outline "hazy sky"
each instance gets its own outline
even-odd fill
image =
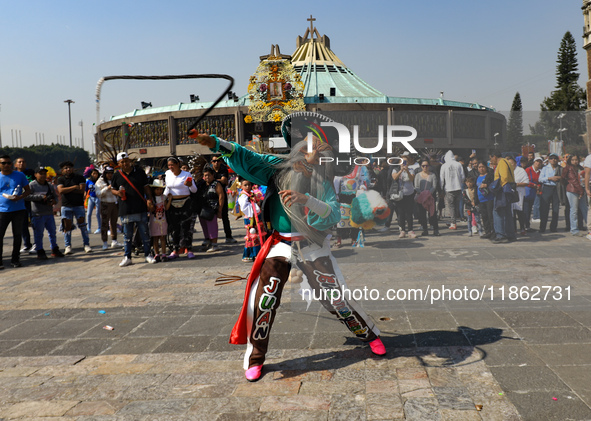
[[[64,100],[72,98],[72,129],[74,138],[82,137],[79,122],[83,121],[85,145],[88,150],[96,119],[95,90],[98,78],[110,75],[156,75],[197,73],[227,73],[236,79],[235,91],[241,96],[245,93],[249,78],[257,68],[260,55],[268,54],[271,44],[279,44],[283,54],[294,53],[296,36],[303,35],[309,24],[306,19],[312,14],[319,32],[330,37],[332,51],[360,77],[388,96],[435,98],[444,90],[446,99],[478,103],[508,111],[516,91],[520,92],[525,110],[539,110],[539,103],[554,89],[557,51],[564,33],[571,30],[577,42],[580,78],[578,83],[584,87],[587,77],[585,53],[582,47],[582,0],[499,0],[492,2],[469,0],[423,1],[268,1],[144,1],[106,0],[98,2],[56,0],[50,1],[23,1],[3,2],[0,17],[0,126],[3,145],[11,145],[11,129],[22,131],[23,146],[35,144],[35,132],[44,134],[46,143],[55,142],[58,135],[68,137],[68,110]],[[101,119],[131,111],[143,101],[152,102],[154,107],[189,101],[190,93],[198,94],[202,101],[211,101],[219,94],[227,82],[186,80],[182,81],[109,81],[102,86]]]

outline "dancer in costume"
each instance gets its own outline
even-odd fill
[[[351,225],[351,205],[356,195],[358,190],[367,190],[370,180],[369,173],[367,167],[362,165],[356,165],[351,173],[341,177],[336,177],[334,183],[340,206],[341,219],[338,223],[337,228],[337,238],[335,244],[336,249],[342,247],[342,239],[350,238],[353,247],[358,239],[359,228]]]
[[[323,297],[320,303],[363,342],[368,343],[374,354],[384,355],[386,350],[379,336],[380,332],[358,303],[340,298],[331,300],[335,292],[346,286],[344,279],[330,250],[330,238],[329,231],[340,219],[340,208],[332,183],[336,166],[326,162],[337,154],[330,142],[336,145],[336,139],[327,139],[320,121],[331,121],[317,113],[301,112],[287,117],[282,124],[282,134],[292,150],[288,156],[258,154],[235,143],[220,139],[216,136],[193,133],[192,137],[216,153],[221,153],[224,160],[237,174],[258,184],[268,186],[262,208],[263,219],[271,229],[271,233],[258,255],[248,278],[243,306],[230,338],[231,344],[247,344],[244,362],[245,375],[248,381],[255,381],[260,378],[268,345],[270,332],[292,264],[296,264],[303,273],[304,285],[314,290],[314,297]],[[310,126],[324,137],[324,141],[314,136],[312,151],[307,153],[308,144],[304,139]],[[305,126],[308,130],[298,130],[297,124]],[[320,166],[320,158],[326,159]],[[292,250],[292,243],[298,247]]]

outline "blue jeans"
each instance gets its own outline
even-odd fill
[[[566,191],[567,198],[570,206],[570,230],[571,234],[575,235],[579,233],[578,226],[578,211],[580,210],[584,219],[586,216],[588,211],[587,198],[585,194],[580,199],[578,194]],[[586,220],[585,223],[586,226]]]
[[[98,197],[94,197],[90,196],[88,199],[87,213],[88,229],[89,232],[93,232],[91,227],[92,223],[92,214],[94,209],[96,208],[96,213],[98,225],[98,229],[100,229],[101,225],[100,203],[100,199]]]
[[[549,216],[550,206],[552,206],[552,214],[550,224],[550,230],[555,233],[557,230],[559,215],[559,208],[560,202],[557,187],[549,185],[543,185],[542,190],[542,194],[540,200],[540,230],[542,233],[546,231],[547,224]]]
[[[124,216],[121,217],[121,221],[123,225],[124,243],[124,255],[129,258],[131,258],[132,246],[132,242],[135,226],[137,225],[138,229],[143,245],[145,257],[149,255],[151,247],[147,213],[137,213]]]
[[[85,218],[85,211],[84,206],[79,206],[71,207],[61,206],[61,215],[62,219],[67,219],[72,220],[73,224],[77,224],[78,228],[80,229],[84,245],[89,245],[89,239],[86,221]],[[64,232],[64,239],[66,247],[71,247],[71,231],[67,231],[69,232]]]
[[[515,227],[512,214],[512,208],[510,204],[509,205],[493,209],[494,229],[496,234],[496,238],[499,239],[505,238],[512,239],[516,239]]]
[[[540,218],[540,199],[541,195],[536,194],[533,204],[533,207],[532,218],[535,219],[539,220]]]
[[[56,237],[56,227],[54,217],[53,215],[44,215],[42,216],[33,216],[31,219],[33,227],[34,233],[34,239],[37,251],[43,250],[43,234],[45,229],[47,230],[49,238],[50,244],[52,250],[58,248]]]
[[[533,205],[534,205],[536,199],[528,199],[526,196],[524,199],[523,206],[523,210],[525,217],[525,228],[528,229],[530,228],[530,222],[532,214]],[[537,194],[536,197],[537,199]]]

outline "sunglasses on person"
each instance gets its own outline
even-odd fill
[[[12,162],[10,161],[0,161],[0,165],[12,165]]]
[[[429,167],[429,165],[421,165],[422,168]]]

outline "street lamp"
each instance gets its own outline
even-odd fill
[[[70,147],[72,147],[72,136],[71,117],[71,108],[70,108],[72,103],[76,103],[73,100],[70,99],[63,101],[68,104],[69,122],[69,133]]]
[[[498,133],[498,132],[494,134],[494,145],[495,149],[498,147],[497,138],[498,137],[500,133]]]
[[[82,120],[78,123],[81,128],[81,146],[83,150],[84,148],[84,144],[83,127],[83,120]]]

